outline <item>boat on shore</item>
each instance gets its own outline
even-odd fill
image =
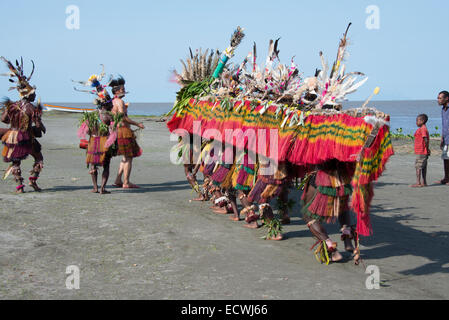
[[[44,111],[56,111],[71,112],[80,113],[85,112],[89,112],[96,111],[96,109],[94,108],[82,108],[72,107],[60,106],[45,104],[42,105],[45,107]]]

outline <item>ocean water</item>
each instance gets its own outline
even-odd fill
[[[161,116],[171,110],[175,102],[165,103],[136,103],[130,102],[128,112],[129,115],[136,115],[157,116]],[[95,104],[82,102],[76,103],[52,102],[43,102],[43,104],[46,104],[58,106],[72,107],[83,108],[90,108],[94,109],[96,108]]]
[[[390,115],[390,124],[391,132],[396,132],[396,129],[402,128],[402,133],[407,134],[413,134],[416,130],[416,116],[422,113],[427,114],[429,118],[427,126],[430,133],[441,133],[441,107],[437,104],[436,100],[418,100],[413,101],[371,101],[368,106],[379,110]],[[160,116],[168,112],[173,106],[173,102],[163,103],[133,103],[131,102],[129,106],[129,115],[147,115]],[[52,103],[48,102],[48,104],[71,107],[77,107],[96,108],[92,103]],[[348,101],[343,103],[343,108],[346,109],[360,107],[363,102],[359,101]]]
[[[441,133],[441,109],[436,100],[415,100],[411,101],[371,101],[368,106],[379,110],[390,115],[390,128],[393,133],[399,128],[402,128],[402,133],[407,134],[412,134],[417,130],[416,123],[416,118],[418,115],[423,113],[427,115],[429,119],[426,125],[430,134],[437,133]],[[360,107],[364,102],[349,101],[343,103],[343,108],[346,109]]]

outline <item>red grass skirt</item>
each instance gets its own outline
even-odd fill
[[[87,164],[98,165],[102,166],[108,150],[105,146],[106,141],[108,137],[106,136],[91,136],[89,140],[87,151],[86,162]]]
[[[122,155],[126,157],[132,157],[130,158],[138,157],[142,154],[142,150],[137,143],[136,138],[134,132],[130,128],[126,127],[120,127],[118,129],[117,148],[118,146],[117,155]]]
[[[3,158],[5,162],[20,161],[26,159],[28,155],[32,153],[32,138],[28,132],[23,132],[18,130],[14,130],[10,129],[4,133],[1,139],[4,146],[2,153]]]

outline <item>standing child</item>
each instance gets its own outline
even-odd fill
[[[428,116],[425,114],[419,114],[416,119],[416,124],[418,128],[414,135],[414,147],[416,156],[416,160],[415,165],[416,171],[417,183],[410,187],[423,187],[427,186],[426,174],[427,172],[427,160],[430,155],[429,140],[429,133],[427,129],[426,124],[428,120]],[[422,176],[422,181],[420,180]]]

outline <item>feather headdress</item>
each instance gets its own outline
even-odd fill
[[[190,54],[185,61],[181,59],[181,63],[183,67],[183,71],[179,74],[176,70],[173,71],[174,81],[183,86],[192,82],[197,81],[202,81],[211,77],[214,71],[218,64],[220,56],[220,52],[217,50],[210,50],[210,54],[208,49],[203,53],[201,48],[195,52],[198,53],[194,56],[190,47],[189,49]]]
[[[110,82],[109,80],[107,85],[102,85],[101,82],[105,76],[104,64],[101,64],[102,70],[100,74],[98,75],[95,74],[91,75],[87,81],[71,81],[82,85],[87,87],[91,87],[95,89],[89,90],[85,90],[74,88],[76,91],[89,93],[98,96],[94,99],[93,103],[99,107],[107,107],[108,109],[113,106],[111,106],[111,98],[106,88]]]
[[[353,72],[346,74],[346,67],[342,63],[344,60],[348,43],[347,38],[348,31],[351,24],[350,22],[343,36],[343,37],[340,41],[337,53],[337,57],[329,74],[328,75],[329,67],[322,53],[320,53],[322,68],[317,77],[318,88],[317,96],[314,101],[307,101],[312,106],[318,109],[320,109],[327,105],[332,106],[338,105],[338,101],[344,100],[347,95],[354,92],[368,80],[368,76],[357,82],[357,78],[361,76],[366,76],[360,72]]]
[[[115,78],[110,80],[108,85],[112,88],[113,92],[117,89],[125,85],[125,80],[120,74],[119,76]]]
[[[320,52],[321,70],[316,70],[314,76],[303,79],[302,74],[292,58],[290,64],[282,64],[279,57],[279,48],[280,38],[270,40],[264,66],[259,68],[256,62],[257,58],[256,44],[253,45],[252,52],[248,54],[242,62],[234,67],[228,65],[228,60],[233,56],[235,48],[240,44],[244,36],[243,29],[238,26],[231,37],[230,45],[220,57],[218,53],[214,55],[212,67],[203,69],[207,52],[203,54],[201,50],[194,52],[190,51],[190,56],[185,62],[181,60],[184,69],[182,74],[174,73],[176,81],[183,86],[184,91],[178,96],[174,109],[187,103],[189,98],[207,95],[212,95],[223,98],[223,106],[228,106],[228,98],[249,99],[265,106],[259,111],[263,114],[273,103],[279,106],[275,116],[286,113],[285,107],[292,107],[305,110],[329,108],[339,110],[341,109],[341,103],[347,95],[354,92],[368,80],[362,72],[346,72],[346,67],[344,63],[347,53],[348,41],[347,37],[351,23],[349,23],[339,43],[336,59],[330,69],[322,52]],[[210,71],[214,69],[213,78],[209,79]]]
[[[24,75],[23,59],[22,56],[20,65],[17,59],[15,67],[12,63],[2,56],[1,55],[0,59],[5,62],[10,72],[5,74],[1,74],[2,76],[6,76],[10,77],[9,81],[15,84],[15,86],[9,88],[9,90],[17,90],[21,98],[25,98],[35,93],[36,87],[29,84],[29,82],[34,72],[35,67],[33,59],[31,60],[32,64],[32,71],[28,77]]]

